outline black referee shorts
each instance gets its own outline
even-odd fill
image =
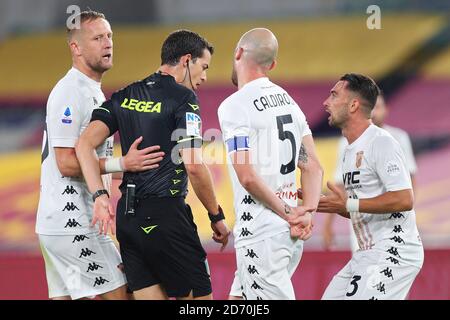
[[[194,297],[204,296],[211,293],[211,284],[205,251],[201,244],[191,210],[182,197],[170,198],[149,198],[139,201],[135,207],[135,215],[125,215],[125,200],[123,196],[118,202],[117,213],[117,236],[125,272],[130,290],[135,291],[160,283],[169,297],[187,297],[192,290]]]

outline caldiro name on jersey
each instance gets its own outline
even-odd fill
[[[263,111],[269,108],[279,107],[284,106],[291,105],[295,105],[295,102],[291,99],[287,93],[284,93],[280,94],[273,94],[262,96],[254,100],[253,103],[255,107],[258,111]]]
[[[162,104],[161,102],[147,101],[143,101],[135,99],[129,98],[131,99],[125,98],[121,104],[121,107],[127,109],[134,111],[147,113],[151,113],[155,112],[157,113],[161,113]]]
[[[355,171],[351,172],[347,172],[343,174],[343,182],[345,186],[345,190],[353,190],[357,189],[362,188],[362,184],[361,186],[359,178],[360,174],[360,171]]]
[[[64,115],[63,113],[63,118],[61,119],[62,123],[69,124],[73,123],[72,122],[72,119],[71,114],[70,107],[67,107],[65,110]]]

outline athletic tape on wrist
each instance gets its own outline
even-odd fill
[[[110,159],[106,159],[105,164],[105,169],[106,173],[122,172],[123,170],[121,160],[122,157],[114,158]]]
[[[348,212],[359,212],[359,199],[351,199],[349,198],[346,203],[346,208]]]

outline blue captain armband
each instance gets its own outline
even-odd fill
[[[236,136],[227,140],[226,141],[227,149],[229,154],[230,153],[236,151],[242,151],[249,150],[249,137],[247,136]]]

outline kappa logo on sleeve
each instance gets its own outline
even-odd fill
[[[188,112],[186,114],[186,135],[189,136],[201,136],[201,124],[202,122],[200,116],[194,113]]]
[[[67,107],[64,113],[64,115],[61,121],[66,124],[71,124],[72,122],[70,107]]]

